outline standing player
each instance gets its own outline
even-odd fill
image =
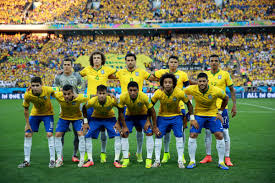
[[[102,85],[108,86],[107,85],[107,80],[114,74],[115,74],[116,70],[109,67],[103,66],[105,65],[105,61],[106,59],[103,53],[99,51],[94,51],[91,55],[89,59],[90,63],[90,66],[86,67],[81,71],[80,70],[80,75],[83,77],[87,76],[88,84],[87,94],[88,96],[92,95],[96,95],[97,91],[97,86]],[[100,156],[101,160],[101,164],[106,162],[106,152],[107,140],[107,136],[106,132],[104,128],[102,128],[101,131],[101,152]],[[87,111],[87,116],[89,122],[93,119],[91,117],[93,112],[93,108],[89,108]]]
[[[226,92],[226,87],[228,86],[230,90],[233,103],[233,106],[231,112],[233,118],[235,116],[237,112],[236,107],[236,102],[235,91],[234,89],[232,80],[229,73],[226,71],[221,70],[219,67],[219,63],[220,61],[218,55],[211,55],[209,59],[210,67],[211,65],[211,70],[206,72],[207,76],[208,74],[209,84],[210,84],[219,88]],[[228,106],[226,106],[225,111],[224,109],[222,114],[223,120],[223,129],[224,127],[223,133],[225,144],[225,164],[228,166],[233,166],[230,159],[229,154],[230,156],[230,144],[229,127],[229,123]],[[206,157],[199,163],[207,163],[212,161],[211,152],[211,148],[212,138],[211,133],[209,129],[206,129],[205,132],[206,132],[205,139],[206,153]],[[217,104],[218,110],[221,106],[222,101],[221,99],[217,99]]]
[[[116,123],[115,113],[114,112],[113,107],[117,107],[117,100],[109,96],[106,95],[108,95],[107,91],[107,87],[103,85],[99,85],[97,88],[97,96],[94,97],[89,100],[86,106],[87,109],[93,107],[94,111],[92,115],[92,119],[89,123],[88,127],[84,126],[83,127],[86,132],[86,128],[89,128],[89,130],[85,137],[86,145],[86,151],[88,155],[88,161],[82,166],[85,167],[89,167],[94,165],[92,154],[92,138],[97,139],[101,128],[107,129],[108,134],[110,139],[111,138],[115,138],[114,149],[115,147],[115,153],[114,166],[120,169],[121,165],[119,162],[119,158],[121,149],[120,134],[115,131],[114,127]]]
[[[59,120],[57,124],[56,130],[55,141],[55,145],[57,157],[56,167],[59,167],[63,165],[62,154],[62,144],[61,139],[63,135],[63,134],[68,128],[70,123],[72,123],[73,127],[77,132],[79,140],[79,144],[80,160],[78,166],[78,167],[82,167],[84,163],[85,147],[85,142],[84,135],[82,129],[82,121],[83,119],[82,114],[80,110],[80,106],[88,101],[88,98],[82,94],[78,94],[74,93],[72,85],[64,85],[63,87],[63,91],[61,92],[57,92],[53,95],[59,103],[61,108],[61,111]],[[85,119],[84,123],[86,123],[87,119]]]
[[[153,121],[156,121],[156,116],[155,111],[152,104],[150,104],[149,99],[147,95],[140,91],[137,82],[131,81],[128,85],[128,93],[122,93],[120,97],[120,101],[118,106],[119,108],[119,117],[121,120],[123,126],[126,130],[123,131],[123,135],[121,140],[123,156],[123,162],[122,167],[124,168],[129,165],[129,161],[128,152],[129,154],[128,129],[131,134],[133,127],[143,129],[146,134],[146,145],[147,151],[146,168],[151,168],[152,164],[152,157],[154,144],[153,137],[152,129],[150,128],[151,124],[149,120],[147,120],[147,115],[152,118]],[[125,105],[127,107],[126,111],[125,120],[123,114]]]
[[[33,132],[38,132],[40,123],[42,120],[44,123],[45,129],[47,133],[48,143],[49,147],[50,159],[49,168],[55,167],[55,159],[54,144],[53,129],[54,125],[53,112],[53,108],[50,100],[50,96],[54,93],[54,89],[46,86],[42,86],[42,82],[40,77],[33,77],[31,80],[31,85],[30,90],[25,93],[23,102],[25,119],[26,123],[25,129],[24,148],[24,154],[25,158],[24,162],[18,165],[18,168],[30,167],[30,157],[32,142],[32,138]],[[30,118],[29,115],[29,109],[30,103],[34,103],[32,108]]]
[[[185,168],[183,160],[183,153],[184,149],[183,142],[183,132],[182,130],[183,126],[182,117],[179,105],[179,101],[183,101],[187,106],[190,114],[193,114],[193,107],[191,103],[188,99],[184,92],[180,89],[176,87],[177,83],[177,80],[174,74],[167,73],[162,75],[160,79],[160,85],[162,89],[157,90],[151,100],[153,106],[159,99],[160,103],[160,107],[158,117],[156,123],[154,123],[154,133],[156,134],[155,145],[155,157],[156,159],[152,167],[161,167],[160,161],[160,157],[162,142],[162,138],[166,133],[168,131],[172,129],[176,138],[176,144],[178,155],[178,168]]]
[[[61,88],[67,84],[69,84],[73,86],[73,88],[74,92],[78,94],[80,93],[84,93],[85,84],[86,83],[82,82],[82,77],[77,72],[73,72],[73,60],[68,58],[64,60],[62,65],[63,67],[63,73],[61,74],[56,75],[54,82],[54,86],[59,87]],[[79,160],[77,156],[78,146],[79,142],[77,133],[75,129],[73,127],[74,137],[74,149],[72,159],[73,162],[79,162]],[[62,138],[62,145],[64,148],[64,138],[65,132]]]
[[[197,145],[196,139],[202,128],[209,128],[216,138],[216,147],[218,152],[219,162],[218,167],[224,170],[230,169],[224,164],[224,160],[225,144],[223,137],[222,117],[221,115],[226,106],[228,102],[228,97],[224,91],[217,87],[208,84],[208,79],[207,74],[203,73],[199,73],[197,78],[198,80],[198,85],[192,85],[185,89],[185,93],[194,97],[196,103],[195,110],[195,115],[190,116],[190,119],[196,119],[196,121],[191,121],[190,134],[188,145],[188,149],[190,158],[190,162],[187,168],[191,169],[196,166],[195,156]],[[221,107],[218,112],[216,104],[217,99],[221,99],[222,101]]]
[[[172,56],[169,57],[168,62],[169,69],[162,69],[155,72],[154,75],[158,80],[159,82],[159,78],[164,74],[167,73],[171,73],[175,75],[177,79],[177,87],[181,89],[184,87],[182,86],[186,87],[189,86],[189,80],[187,74],[183,71],[178,70],[179,62],[179,60],[177,56],[172,55]],[[164,154],[161,163],[167,163],[170,158],[169,148],[171,136],[171,134],[169,130],[164,136]],[[180,101],[179,106],[180,104],[180,109],[183,116],[183,121],[185,124],[185,106],[183,101]],[[184,127],[183,130],[183,146],[185,146],[185,138]],[[184,152],[183,154],[183,160],[184,164],[186,162],[184,156]]]

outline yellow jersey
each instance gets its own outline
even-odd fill
[[[130,116],[141,115],[147,115],[148,109],[152,108],[153,106],[149,101],[149,97],[144,93],[143,92],[139,92],[137,98],[133,101],[130,97],[129,93],[128,92],[126,93],[122,93],[120,96],[120,101],[118,105],[119,108],[123,108],[126,104],[127,108],[126,111],[126,115]]]
[[[206,73],[208,76],[209,84],[210,84],[217,87],[221,89],[225,92],[226,92],[226,87],[228,86],[232,86],[233,84],[233,82],[230,75],[227,71],[221,70],[219,70],[216,74],[212,74],[212,72],[211,71],[207,71]],[[221,106],[222,101],[221,99],[217,99],[217,107],[220,108]],[[228,106],[225,107],[228,108]]]
[[[189,102],[188,101],[188,99],[184,91],[176,87],[173,91],[172,94],[168,96],[163,90],[159,89],[156,91],[151,99],[152,102],[155,103],[159,100],[160,102],[160,104],[158,116],[166,117],[170,117],[174,116],[181,115],[181,113],[179,103],[181,100],[185,103]]]
[[[135,70],[131,72],[126,69],[119,70],[116,74],[116,77],[119,79],[121,87],[121,93],[125,93],[128,92],[128,91],[127,86],[128,88],[128,83],[131,81],[133,81],[137,82],[139,87],[139,91],[142,92],[143,82],[149,78],[151,74],[144,70],[139,68],[136,68]]]
[[[87,109],[93,107],[94,109],[92,116],[92,117],[99,118],[111,118],[115,117],[115,113],[114,112],[113,107],[117,107],[118,104],[117,103],[115,99],[109,96],[107,96],[106,101],[104,105],[101,105],[98,100],[98,96],[95,96],[88,101],[87,106],[86,104]]]
[[[81,105],[82,103],[86,103],[89,99],[87,96],[87,95],[82,94],[78,94],[78,96],[71,101],[67,103],[64,98],[63,93],[64,92],[55,92],[54,96],[59,103],[61,108],[60,116],[58,116],[62,119],[67,120],[76,120],[83,119],[82,113],[81,110]]]
[[[51,96],[58,88],[54,88],[46,86],[42,86],[42,92],[39,96],[33,95],[31,90],[27,91],[24,96],[23,104],[21,104],[25,107],[29,107],[30,106],[30,102],[33,103],[33,106],[31,110],[31,116],[38,116],[53,115],[53,109],[50,98]]]
[[[209,85],[208,89],[205,93],[201,93],[199,90],[199,89],[198,85],[192,85],[188,87],[184,89],[184,90],[187,95],[191,95],[194,97],[195,101],[195,115],[202,116],[217,116],[218,109],[216,105],[217,99],[223,99],[226,97],[226,93],[221,89],[212,85]]]
[[[97,92],[97,86],[102,85],[108,86],[107,85],[108,77],[116,72],[116,70],[109,67],[103,66],[99,69],[97,70],[95,69],[91,66],[86,66],[81,72],[80,70],[80,75],[83,77],[87,76],[88,84],[87,95],[95,95]]]

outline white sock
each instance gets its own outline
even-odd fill
[[[129,157],[129,145],[128,138],[121,138],[122,149],[123,157],[124,159],[128,159]]]
[[[54,140],[54,136],[50,136],[52,137],[48,137],[48,144],[50,156],[50,161],[53,161],[51,160],[55,161],[55,147],[54,142],[55,144]]]
[[[147,159],[152,159],[152,156],[154,147],[154,143],[153,136],[146,136],[146,143],[147,155]]]
[[[103,132],[101,132],[101,151],[102,153],[106,153],[107,139],[107,131],[106,130]]]
[[[114,161],[119,161],[119,159],[121,151],[121,137],[119,136],[115,136],[115,141],[114,145],[115,151],[115,157]]]
[[[80,157],[80,161],[84,161],[85,151],[85,137],[83,136],[79,136],[79,149]]]
[[[167,152],[169,152],[169,148],[171,136],[171,132],[168,132],[168,134],[167,132],[165,136],[164,134],[164,141],[163,139],[164,143],[164,150],[165,154]]]
[[[160,138],[155,138],[155,160],[156,162],[160,162],[160,156],[162,145],[162,139]]]
[[[184,150],[182,149],[184,149],[182,137],[176,137],[176,146],[178,154],[178,162],[182,162],[183,160],[183,154]]]
[[[223,132],[225,144],[225,157],[229,157],[230,155],[230,142],[229,129],[223,129]]]
[[[195,156],[196,152],[197,144],[196,138],[193,138],[189,137],[188,147],[189,157],[190,157],[190,161],[195,162]]]
[[[220,140],[216,140],[216,147],[218,152],[219,162],[220,163],[224,161],[225,148],[225,144],[224,139]]]
[[[211,155],[211,151],[212,137],[211,131],[209,129],[205,129],[205,143],[206,153],[207,155]]]
[[[183,153],[184,155],[185,142],[186,138],[185,134],[185,130],[183,128]]]
[[[30,162],[30,156],[32,144],[32,137],[25,137],[24,140],[24,153],[25,161]]]
[[[142,148],[144,136],[144,132],[142,131],[140,132],[136,131],[137,145],[137,152],[138,154],[142,153]]]
[[[62,160],[62,145],[61,138],[63,137],[55,137],[55,148],[57,156],[58,161],[59,160]]]
[[[86,151],[88,156],[88,159],[91,161],[93,161],[92,152],[92,138],[85,138]]]

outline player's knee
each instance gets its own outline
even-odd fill
[[[47,136],[48,138],[53,136],[53,133],[49,133],[51,132],[47,133]]]
[[[25,137],[32,137],[32,133],[25,133]]]
[[[83,136],[84,136],[83,132],[82,131],[78,131],[78,133],[77,131],[78,137]]]
[[[152,133],[146,133],[146,136],[152,136],[154,134]]]
[[[62,137],[63,135],[63,133],[57,132],[55,135],[55,137]]]
[[[223,138],[223,133],[221,132],[218,132],[214,133],[214,134],[217,140],[222,140]]]
[[[197,138],[198,134],[196,133],[190,133],[190,138]]]

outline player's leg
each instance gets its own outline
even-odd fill
[[[184,154],[185,142],[186,141],[185,130],[186,129],[188,128],[187,124],[188,120],[186,114],[185,113],[185,109],[181,109],[183,124],[183,129],[182,127],[183,131],[182,129],[183,137],[183,154],[182,159],[183,163],[187,163],[186,162]]]
[[[170,158],[169,148],[171,139],[171,129],[169,129],[166,131],[166,135],[163,136],[164,150],[163,158],[161,162],[162,163],[167,163]]]
[[[205,128],[205,141],[206,155],[202,161],[201,159],[200,163],[204,164],[205,163],[212,162],[211,149],[212,139],[212,135],[211,131],[207,128]]]
[[[136,155],[137,159],[137,162],[143,162],[142,155],[142,150],[144,135],[144,133],[141,127],[140,126],[136,126],[136,131],[137,147]]]
[[[129,147],[128,136],[125,136],[121,138],[122,150],[123,157],[123,161],[122,168],[126,168],[129,164]],[[132,133],[132,130],[134,125],[134,121],[133,121],[131,116],[125,116],[125,121],[127,126],[129,130],[129,133]]]
[[[77,132],[79,140],[79,144],[78,148],[80,155],[80,160],[78,164],[78,167],[82,167],[84,164],[85,148],[85,139],[82,129],[82,120],[76,120],[72,122],[73,126],[73,127]]]
[[[50,159],[49,168],[54,168],[55,166],[55,153],[54,138],[53,134],[54,122],[53,115],[49,115],[51,116],[43,116],[43,119],[42,120],[44,121],[45,131],[47,132],[48,144],[50,156]]]
[[[223,132],[225,144],[225,164],[228,166],[233,166],[233,165],[230,158],[230,144],[229,127],[229,122],[228,109],[225,109],[222,114],[223,120],[223,128],[224,128]]]
[[[105,128],[101,128],[100,132],[101,130],[101,153],[100,155],[101,163],[105,163],[106,161],[106,155],[107,139],[107,130],[106,132]]]
[[[79,160],[77,156],[78,149],[79,143],[78,135],[76,130],[74,129],[76,128],[73,128],[74,138],[73,146],[74,146],[73,154],[72,159],[73,162],[79,162]]]

